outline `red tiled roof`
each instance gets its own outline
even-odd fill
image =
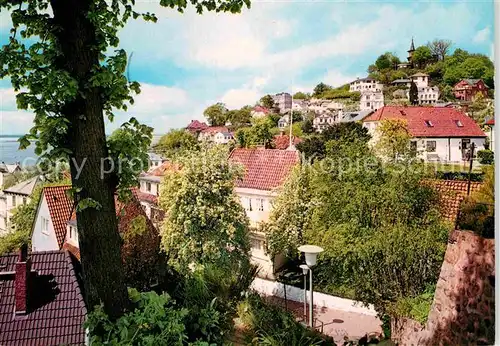
[[[495,118],[493,117],[489,119],[484,123],[487,125],[495,125]]]
[[[259,106],[260,105],[256,106],[253,109],[254,112],[262,112],[266,114],[269,113],[269,109],[265,108],[267,107]]]
[[[244,166],[245,172],[243,179],[236,182],[237,187],[264,190],[271,190],[281,185],[294,166],[299,163],[299,155],[298,151],[293,151],[273,149],[249,149],[239,148],[233,150],[230,155],[229,160],[235,163],[239,163]]]
[[[198,121],[199,120],[192,120],[190,124],[186,127],[187,130],[192,131],[200,131],[208,127],[208,126],[206,123]]]
[[[384,106],[365,118],[364,122],[378,121],[388,119],[398,119],[407,120],[409,130],[412,136],[417,137],[485,137],[486,135],[474,121],[474,120],[458,110],[453,108],[441,107],[426,107]],[[430,127],[426,125],[426,121],[430,121],[434,125]],[[463,126],[459,127],[455,121],[459,121]]]
[[[57,186],[46,187],[42,190],[46,200],[58,243],[60,248],[62,247],[66,234],[66,227],[72,211],[73,209],[73,202],[65,192],[70,189],[71,186],[67,185]]]
[[[158,201],[158,197],[152,194],[143,192],[136,188],[133,189],[133,190],[139,201],[146,202],[155,205],[157,205]]]
[[[6,272],[15,272],[15,265],[18,260],[18,254],[0,256],[0,286],[0,345],[83,345],[85,341],[85,332],[83,325],[87,311],[75,273],[78,264],[73,264],[69,253],[65,251],[31,252],[32,272],[29,283],[32,290],[28,307],[28,313],[17,317],[14,312],[15,291],[14,280],[14,275]]]
[[[426,182],[433,186],[438,193],[440,198],[440,207],[443,217],[452,222],[456,220],[461,203],[467,195],[468,181],[452,180],[427,180]],[[483,184],[479,182],[471,182],[471,186],[470,193],[478,191]]]
[[[274,137],[274,144],[276,149],[284,150],[288,148],[290,143],[289,136],[287,135],[278,135]],[[297,145],[298,143],[302,142],[302,139],[297,137],[293,136],[292,141],[293,139],[293,145]]]
[[[179,165],[176,164],[168,161],[165,161],[159,166],[147,173],[146,175],[160,176],[164,176],[167,171],[175,171],[179,170]]]
[[[80,256],[80,252],[79,248],[73,245],[66,242],[65,241],[62,247],[63,250],[68,250],[79,262],[81,258]]]
[[[212,133],[225,132],[229,132],[229,130],[227,127],[223,126],[212,126],[206,128],[201,131],[203,133]]]

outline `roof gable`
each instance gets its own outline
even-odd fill
[[[47,252],[32,252],[30,256],[32,263],[32,273],[36,270],[36,275],[31,274],[30,283],[32,291],[31,312],[23,316],[14,316],[14,275],[0,275],[0,345],[83,345],[85,341],[85,332],[83,325],[87,311],[84,302],[80,287],[75,272],[79,270],[78,266],[71,258],[67,251],[49,251]],[[2,272],[13,272],[18,258],[18,254],[0,256],[0,267]]]
[[[9,193],[23,195],[27,196],[31,195],[33,191],[37,185],[40,181],[40,177],[36,176],[25,181],[23,181],[9,188],[4,190],[5,193]]]
[[[236,186],[242,188],[248,188],[262,190],[271,190],[280,186],[295,165],[299,163],[299,155],[298,151],[293,150],[264,149],[253,149],[237,148],[232,151],[229,158],[230,162],[242,164],[245,170],[244,177],[236,182]]]
[[[412,136],[417,137],[485,137],[486,135],[476,123],[469,117],[460,111],[454,108],[442,107],[419,107],[397,106],[384,106],[365,118],[363,122],[370,122],[391,119],[407,120],[408,129]],[[432,126],[427,125],[428,120],[434,125]],[[464,126],[457,126],[458,121]]]
[[[73,209],[73,202],[65,192],[70,189],[69,185],[58,186],[46,187],[44,188],[42,197],[46,200],[54,230],[58,243],[60,249],[62,247],[66,234],[66,227],[67,223],[70,218]]]

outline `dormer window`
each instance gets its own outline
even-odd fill
[[[455,123],[457,127],[463,127],[463,125],[460,120],[455,120]]]
[[[425,120],[425,123],[427,127],[434,127],[434,126],[430,120]]]

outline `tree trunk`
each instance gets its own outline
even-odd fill
[[[113,319],[119,317],[128,307],[128,298],[121,256],[122,239],[119,234],[115,209],[114,194],[116,186],[113,177],[108,174],[101,177],[102,163],[108,155],[104,125],[102,100],[98,88],[88,86],[91,69],[99,65],[99,52],[97,46],[94,25],[86,18],[92,0],[51,0],[55,24],[61,29],[55,33],[63,54],[56,63],[58,68],[66,71],[79,82],[79,92],[75,100],[63,106],[63,114],[70,121],[66,146],[71,150],[70,161],[72,185],[81,189],[80,193],[75,195],[75,201],[90,198],[101,204],[99,208],[89,207],[77,213],[77,223],[86,301],[90,309],[102,302],[106,313]]]

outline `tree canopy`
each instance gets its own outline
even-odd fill
[[[264,95],[259,101],[259,102],[262,106],[267,108],[269,109],[273,109],[274,107],[274,100],[271,95]]]
[[[178,271],[182,273],[189,272],[191,268],[210,263],[220,268],[224,268],[229,271],[247,265],[249,248],[248,231],[248,219],[241,205],[234,192],[235,179],[242,173],[240,167],[229,163],[227,159],[228,155],[227,151],[218,147],[203,148],[198,152],[188,152],[185,156],[177,158],[182,169],[168,172],[161,185],[160,205],[167,212],[161,228],[162,245],[167,254],[169,263]]]
[[[162,136],[158,142],[154,147],[155,151],[167,157],[172,157],[178,154],[182,154],[185,150],[194,150],[198,149],[198,141],[194,135],[189,132],[182,129],[172,129],[166,134]]]
[[[203,113],[203,114],[207,119],[208,121],[211,126],[222,126],[226,124],[228,110],[224,104],[219,102],[206,108]]]

